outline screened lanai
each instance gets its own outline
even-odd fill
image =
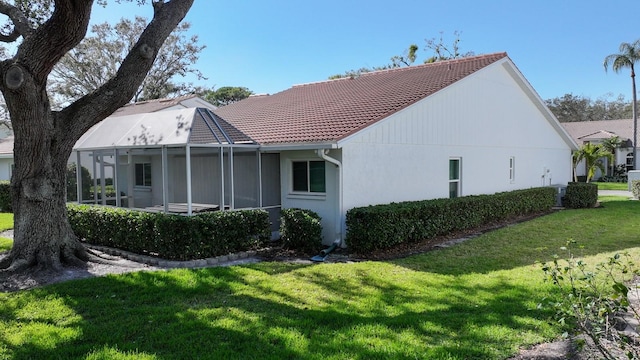
[[[124,116],[110,117],[95,125],[77,141],[70,161],[75,162],[82,171],[76,171],[77,193],[75,197],[78,203],[89,203],[188,215],[206,211],[230,210],[252,208],[266,208],[270,213],[275,225],[280,207],[279,155],[275,153],[261,153],[257,143],[207,109],[201,108],[187,108]]]

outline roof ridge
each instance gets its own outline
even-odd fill
[[[154,103],[158,103],[175,101],[179,101],[198,96],[195,94],[185,94],[187,95],[183,95],[172,98],[166,98],[152,99],[135,102],[126,104],[123,106],[134,106],[143,104]]]
[[[386,69],[363,73],[362,76],[372,76],[377,74],[375,73],[381,73],[402,71],[420,68],[434,67],[439,66],[448,65],[465,62],[469,62],[498,56],[504,57],[508,56],[506,52],[498,52],[494,53],[471,56],[457,58],[453,59],[437,61],[431,63],[427,63],[402,67]]]
[[[483,54],[479,55],[456,58],[455,59],[443,60],[430,63],[384,69],[361,73],[361,74],[342,77],[340,78],[323,80],[312,82],[298,84],[294,84],[292,88],[314,85],[324,83],[328,83],[340,81],[351,80],[361,76],[365,77],[374,76],[385,73],[408,71],[420,68],[433,67],[446,65],[450,65],[463,62],[477,61],[485,58],[489,58],[498,56],[503,57],[508,57],[507,52],[495,52],[497,53]]]

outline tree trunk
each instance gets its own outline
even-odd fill
[[[66,166],[73,144],[73,140],[56,132],[55,117],[51,111],[44,86],[38,86],[28,75],[22,80],[23,91],[6,94],[7,103],[21,102],[22,107],[9,106],[15,110],[11,114],[15,134],[14,153],[14,168],[11,181],[14,216],[14,244],[9,256],[0,263],[0,268],[5,268],[11,271],[19,271],[29,267],[59,270],[65,265],[81,265],[88,259],[86,251],[74,234],[68,222],[66,210]]]
[[[638,165],[637,158],[637,146],[638,148],[637,139],[637,98],[635,78],[635,74],[633,65],[631,69],[632,87],[632,100],[633,132],[633,148],[632,152],[633,156],[633,171],[638,169],[637,163]]]
[[[67,218],[65,201],[66,197],[65,172],[56,170],[60,168],[67,168],[65,163],[52,166],[36,176],[22,179],[14,177],[12,185],[13,205],[15,219],[14,236],[14,245],[6,264],[11,266],[10,270],[18,271],[28,267],[34,267],[38,269],[46,269],[61,270],[64,265],[82,265],[88,258],[87,254],[82,245],[73,234]]]
[[[0,270],[17,271],[33,267],[45,270],[59,270],[66,265],[84,265],[89,258],[88,253],[73,233],[68,222],[66,208],[66,165],[75,142],[92,126],[108,116],[130,100],[152,66],[158,51],[175,26],[183,19],[194,0],[177,0],[153,2],[154,17],[122,63],[116,75],[95,91],[88,94],[58,112],[52,112],[46,90],[47,79],[54,66],[64,54],[77,45],[86,36],[93,0],[56,0],[54,13],[45,23],[29,31],[26,19],[15,16],[10,19],[20,26],[23,39],[15,56],[0,62],[0,90],[4,95],[14,131],[14,169],[11,180],[14,212],[14,245],[9,255],[0,261]]]

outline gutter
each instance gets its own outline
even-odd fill
[[[344,247],[343,236],[344,235],[343,228],[342,213],[343,215],[343,177],[342,166],[341,162],[334,158],[327,155],[330,150],[326,149],[316,149],[316,155],[326,161],[336,165],[338,172],[338,192],[337,196],[338,200],[336,216],[335,230],[336,238],[333,243],[334,244],[341,247]]]

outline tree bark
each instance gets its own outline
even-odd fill
[[[157,51],[175,26],[183,19],[194,0],[154,1],[154,18],[121,66],[116,76],[94,92],[83,97],[59,112],[52,112],[46,90],[47,78],[54,66],[64,54],[80,42],[86,33],[93,0],[56,0],[54,14],[30,36],[26,36],[14,57],[0,63],[0,89],[3,93],[11,118],[15,137],[14,150],[14,170],[11,178],[14,215],[14,245],[9,255],[0,262],[0,269],[13,272],[27,269],[50,270],[60,270],[65,266],[83,266],[89,258],[87,251],[73,233],[67,218],[66,203],[66,167],[74,144],[86,130],[111,114],[129,101],[153,64]]]

